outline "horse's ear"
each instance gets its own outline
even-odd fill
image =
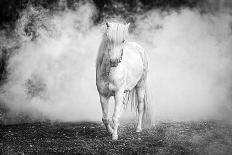
[[[126,27],[127,32],[129,32],[130,23],[128,23],[127,22]]]

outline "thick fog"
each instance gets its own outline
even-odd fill
[[[9,47],[18,46],[9,52],[10,56],[7,68],[8,73],[7,80],[1,88],[1,102],[8,110],[8,114],[16,117],[20,114],[28,115],[34,119],[45,119],[63,121],[101,121],[101,109],[98,94],[95,83],[95,64],[97,53],[105,27],[104,23],[94,26],[92,18],[94,14],[98,11],[93,4],[88,3],[86,4],[78,4],[76,11],[69,10],[53,12],[52,14],[42,9],[30,7],[23,11],[20,18],[17,22],[14,34],[10,36],[6,36],[2,30],[1,35],[1,44]],[[232,110],[232,83],[231,79],[232,71],[232,37],[231,26],[232,20],[231,15],[227,12],[218,11],[213,14],[209,13],[202,14],[196,9],[184,8],[178,11],[168,11],[152,10],[142,15],[137,16],[128,40],[137,42],[142,45],[147,52],[149,60],[149,68],[148,79],[150,102],[150,110],[153,121],[166,120],[179,121],[194,120],[217,119],[227,119],[231,118]],[[26,34],[28,27],[34,30],[32,34]],[[124,119],[135,115],[129,115],[124,113]],[[111,105],[114,104],[111,100]]]

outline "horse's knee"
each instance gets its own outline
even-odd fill
[[[107,125],[111,122],[107,119],[105,118],[104,118],[102,118],[102,122]]]
[[[138,112],[143,112],[144,110],[144,103],[143,102],[139,102],[138,107]]]
[[[118,117],[113,116],[112,120],[114,124],[114,125],[118,126],[119,124]]]

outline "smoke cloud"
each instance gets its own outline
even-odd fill
[[[159,119],[184,120],[216,118],[228,117],[227,114],[231,114],[231,75],[232,71],[231,67],[232,59],[231,48],[232,50],[231,21],[231,16],[224,14],[211,15],[207,14],[202,15],[196,10],[183,9],[179,13],[175,12],[163,12],[153,11],[147,14],[144,19],[140,18],[137,22],[137,33],[147,50],[150,58],[150,85],[152,93],[152,110],[154,117]]]
[[[11,51],[7,69],[9,74],[6,81],[1,89],[1,104],[4,104],[9,110],[9,115],[22,113],[26,114],[35,119],[40,119],[44,118],[52,120],[67,121],[97,121],[101,120],[101,110],[98,93],[95,84],[95,61],[102,34],[104,29],[102,25],[94,25],[92,18],[97,11],[94,5],[89,3],[82,4],[78,3],[75,11],[68,10],[55,12],[51,15],[46,10],[29,7],[23,12],[15,30],[15,37],[10,36],[8,40],[1,43],[9,45],[14,44],[20,45],[12,51]],[[231,93],[232,84],[231,80],[232,70],[232,36],[231,27],[232,19],[230,14],[226,12],[219,12],[213,15],[208,13],[203,15],[197,10],[191,10],[186,8],[178,11],[167,11],[153,10],[137,17],[135,23],[136,27],[129,40],[139,42],[147,51],[149,59],[149,78],[148,83],[151,97],[150,104],[150,109],[153,120],[172,120],[176,121],[231,118],[232,109],[231,100],[232,102]],[[6,38],[2,32],[1,40]],[[128,117],[125,113],[123,117]]]

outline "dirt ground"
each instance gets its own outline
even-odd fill
[[[110,135],[107,134],[105,128],[101,122],[57,123],[28,123],[13,125],[1,125],[0,131],[1,135],[0,148],[2,148],[0,154],[135,154],[168,154],[172,155],[177,154],[200,154],[205,155],[210,154],[221,155],[225,154],[226,155],[232,154],[232,124],[212,121],[210,122],[160,122],[147,129],[145,129],[140,133],[135,133],[135,123],[124,123],[120,126],[119,133],[119,141],[112,141]]]

